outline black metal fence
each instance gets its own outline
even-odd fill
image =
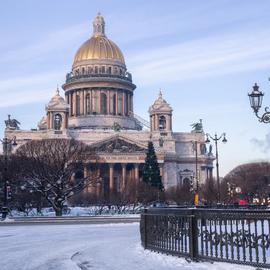
[[[143,211],[141,218],[140,228],[141,236],[141,241],[144,248],[168,254],[179,256],[188,257],[194,260],[207,260],[222,261],[240,264],[245,264],[260,267],[270,268],[270,210],[257,210],[243,209],[239,210],[231,209],[211,209],[155,208],[150,208]]]

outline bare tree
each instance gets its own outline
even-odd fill
[[[159,188],[149,185],[149,184],[142,181],[142,182],[139,183],[137,189],[137,194],[138,202],[144,205],[147,205],[151,203],[155,203],[157,202],[164,201],[164,199],[165,195],[163,189],[162,192]]]
[[[90,174],[84,174],[84,164],[90,160],[92,163],[96,163],[96,155],[90,147],[82,143],[75,140],[63,139],[48,139],[46,140],[32,140],[23,145],[17,150],[16,155],[21,158],[20,175],[20,179],[23,183],[22,188],[30,191],[39,192],[49,203],[53,208],[57,216],[61,216],[64,205],[69,198],[80,192],[87,187],[91,185],[95,185],[99,179],[99,175],[94,171]]]
[[[131,209],[131,206],[134,212],[137,207],[138,203],[137,190],[137,185],[135,181],[131,181],[120,191],[116,191],[111,193],[109,200],[109,205],[112,205],[116,210],[118,214],[122,214],[127,212],[126,211]]]
[[[12,154],[11,154],[7,156],[0,155],[0,205],[1,207],[1,203],[5,201],[5,197],[6,195],[7,202],[9,207],[13,205],[16,198],[18,182],[18,173],[19,175],[21,161],[20,158]],[[5,194],[5,185],[7,185],[10,191],[9,194]]]
[[[216,181],[213,177],[206,179],[205,183],[200,187],[201,191],[201,194],[203,199],[205,203],[210,204],[216,203],[218,198],[217,197],[217,188]]]
[[[194,194],[191,190],[191,185],[187,183],[182,184],[184,185],[178,185],[177,187],[173,187],[166,191],[166,200],[170,202],[174,202],[179,205],[192,205],[194,201]]]
[[[243,164],[237,167],[230,172],[223,178],[224,191],[228,182],[234,187],[241,187],[241,192],[237,195],[236,192],[232,191],[233,197],[232,199],[240,198],[252,202],[252,198],[258,198],[261,204],[266,201],[266,199],[270,197],[270,163],[266,162],[257,162],[253,163]],[[229,196],[227,191],[226,197]]]

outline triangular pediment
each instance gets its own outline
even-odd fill
[[[106,140],[96,143],[91,146],[94,150],[95,151],[99,153],[116,153],[114,154],[121,153],[145,153],[147,149],[147,147],[143,145],[120,136],[115,136]]]

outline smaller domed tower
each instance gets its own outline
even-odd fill
[[[171,107],[163,97],[161,90],[158,97],[156,100],[153,105],[149,108],[150,120],[150,128],[151,132],[157,132],[164,133],[171,132],[172,130],[172,111],[173,111]]]
[[[46,107],[47,115],[47,117],[44,117],[39,124],[39,129],[45,129],[62,130],[67,129],[68,125],[68,120],[69,106],[66,102],[64,98],[60,96],[59,91],[57,87],[56,93],[52,98]]]

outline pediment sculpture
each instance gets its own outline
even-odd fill
[[[111,140],[107,142],[101,143],[100,144],[95,146],[94,149],[95,150],[98,152],[113,153],[134,153],[132,152],[141,153],[145,153],[146,150],[147,149],[142,147],[137,145],[138,144],[133,144],[122,139],[118,138],[117,139]]]

